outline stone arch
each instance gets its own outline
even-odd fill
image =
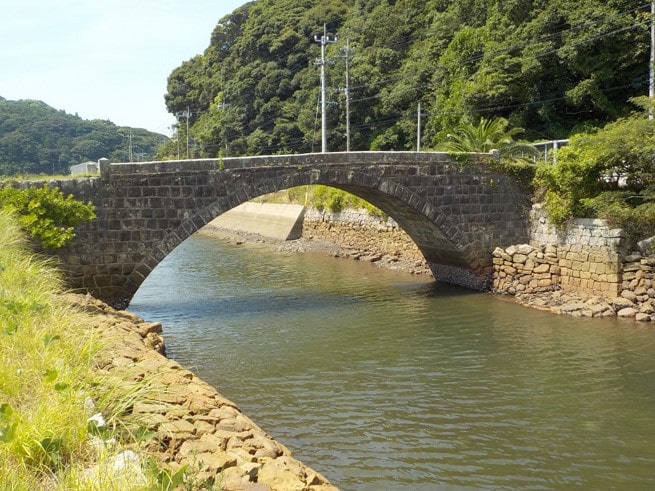
[[[188,238],[215,218],[235,207],[256,197],[276,191],[272,181],[264,182],[257,187],[257,191],[251,186],[240,188],[228,195],[220,198],[191,215],[180,224],[180,226],[166,234],[149,255],[138,265],[134,269],[127,278],[124,284],[120,290],[114,303],[120,306],[126,306],[153,269],[162,261],[178,246]]]
[[[460,246],[463,242],[458,225],[454,219],[441,213],[439,209],[408,187],[386,178],[381,168],[369,167],[354,170],[346,167],[338,169],[328,167],[322,168],[313,167],[292,169],[273,178],[258,180],[245,178],[230,192],[198,210],[190,210],[189,216],[175,229],[167,233],[140,264],[130,273],[118,294],[115,303],[126,305],[153,269],[182,242],[216,217],[245,202],[262,195],[298,186],[321,184],[341,189],[368,201],[393,218],[417,245],[425,257],[438,281],[461,284],[462,277],[468,277],[466,286],[483,290],[486,280],[474,269],[479,266],[475,253],[469,246]]]

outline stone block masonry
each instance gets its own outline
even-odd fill
[[[565,229],[560,229],[549,223],[540,205],[534,205],[531,214],[531,236],[529,245],[513,246],[504,250],[498,248],[493,252],[494,272],[493,290],[511,294],[522,293],[536,293],[558,289],[594,295],[609,296],[616,296],[621,292],[622,248],[626,245],[622,230],[609,228],[603,220],[579,219]]]
[[[531,214],[531,242],[506,248],[496,248],[493,253],[493,291],[497,293],[515,295],[524,303],[574,315],[599,316],[618,315],[622,317],[633,317],[641,321],[655,320],[655,258],[651,241],[640,242],[632,253],[626,254],[627,243],[621,230],[609,228],[603,220],[577,219],[565,229],[560,230],[548,223],[541,207],[535,204]],[[545,302],[543,295],[557,291]]]

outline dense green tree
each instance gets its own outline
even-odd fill
[[[629,0],[352,0],[259,0],[247,3],[219,21],[207,49],[172,72],[166,102],[174,115],[190,109],[190,138],[196,155],[209,156],[316,151],[320,144],[319,69],[315,63],[321,48],[314,40],[325,24],[331,37],[338,35],[338,42],[327,46],[327,56],[335,63],[328,66],[328,139],[330,151],[346,149],[345,47],[348,43],[351,148],[355,150],[377,149],[414,149],[419,101],[423,111],[423,146],[439,146],[455,126],[503,117],[511,127],[524,127],[527,140],[566,138],[573,133],[596,128],[630,113],[628,98],[647,92],[649,6]],[[186,137],[184,124],[178,130]]]
[[[627,98],[644,93],[647,70],[648,27],[645,5],[634,2],[585,0],[570,2],[563,0],[550,0],[538,2],[491,2],[484,26],[465,27],[456,34],[437,67],[437,103],[442,113],[437,115],[435,123],[440,131],[446,131],[459,116],[465,119],[491,113],[506,117],[514,125],[525,127],[530,138],[562,138],[587,127],[598,127],[628,112]],[[463,40],[460,36],[468,29],[468,34]]]
[[[40,101],[27,100],[10,101],[0,97],[0,175],[8,175],[26,173],[68,173],[70,165],[90,160],[95,161],[104,157],[114,161],[129,161],[129,134],[131,134],[133,157],[143,159],[153,157],[158,146],[168,139],[163,135],[149,132],[143,129],[121,128],[108,121],[98,120],[88,121],[55,109]]]

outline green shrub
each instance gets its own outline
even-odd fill
[[[617,191],[613,192],[605,192],[595,197],[581,200],[582,204],[590,210],[594,216],[604,219],[612,226],[622,228],[628,237],[635,240],[655,235],[655,200],[642,196],[638,196],[633,193],[624,191]]]
[[[538,191],[543,194],[547,212],[551,221],[559,225],[571,217],[595,217],[608,219],[612,225],[625,229],[634,240],[653,234],[653,220],[652,211],[655,200],[655,168],[653,156],[655,152],[655,121],[648,120],[644,114],[637,114],[609,124],[597,132],[574,135],[570,138],[569,145],[557,151],[557,164],[543,164],[539,167],[534,181]]]
[[[120,382],[98,374],[93,370],[94,359],[102,343],[88,326],[86,315],[72,307],[60,296],[61,282],[58,272],[45,260],[37,258],[31,253],[15,218],[8,213],[0,211],[0,350],[2,361],[0,365],[0,489],[31,490],[86,490],[153,489],[157,482],[153,472],[147,473],[144,486],[126,482],[124,478],[110,470],[111,458],[125,448],[126,441],[118,439],[115,446],[99,446],[92,441],[97,434],[90,426],[88,421],[93,412],[100,411],[112,422],[115,408],[129,400],[117,389]],[[95,466],[102,469],[94,474],[98,479],[88,479],[86,471]],[[103,394],[112,394],[111,406],[100,399]],[[90,408],[89,400],[95,400],[97,409]]]
[[[0,188],[0,209],[11,211],[18,217],[19,224],[30,236],[38,241],[45,249],[53,251],[61,248],[70,243],[74,237],[74,228],[82,223],[95,219],[94,207],[91,203],[86,204],[76,200],[70,195],[66,196],[57,188],[45,187],[35,187],[22,190],[11,187]]]

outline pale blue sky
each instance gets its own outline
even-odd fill
[[[167,134],[176,119],[166,111],[164,99],[168,74],[184,61],[204,52],[208,46],[213,29],[221,19],[247,0],[0,0],[0,96],[10,100],[27,99],[41,100],[53,107],[89,119],[108,119],[119,125],[136,127]]]

